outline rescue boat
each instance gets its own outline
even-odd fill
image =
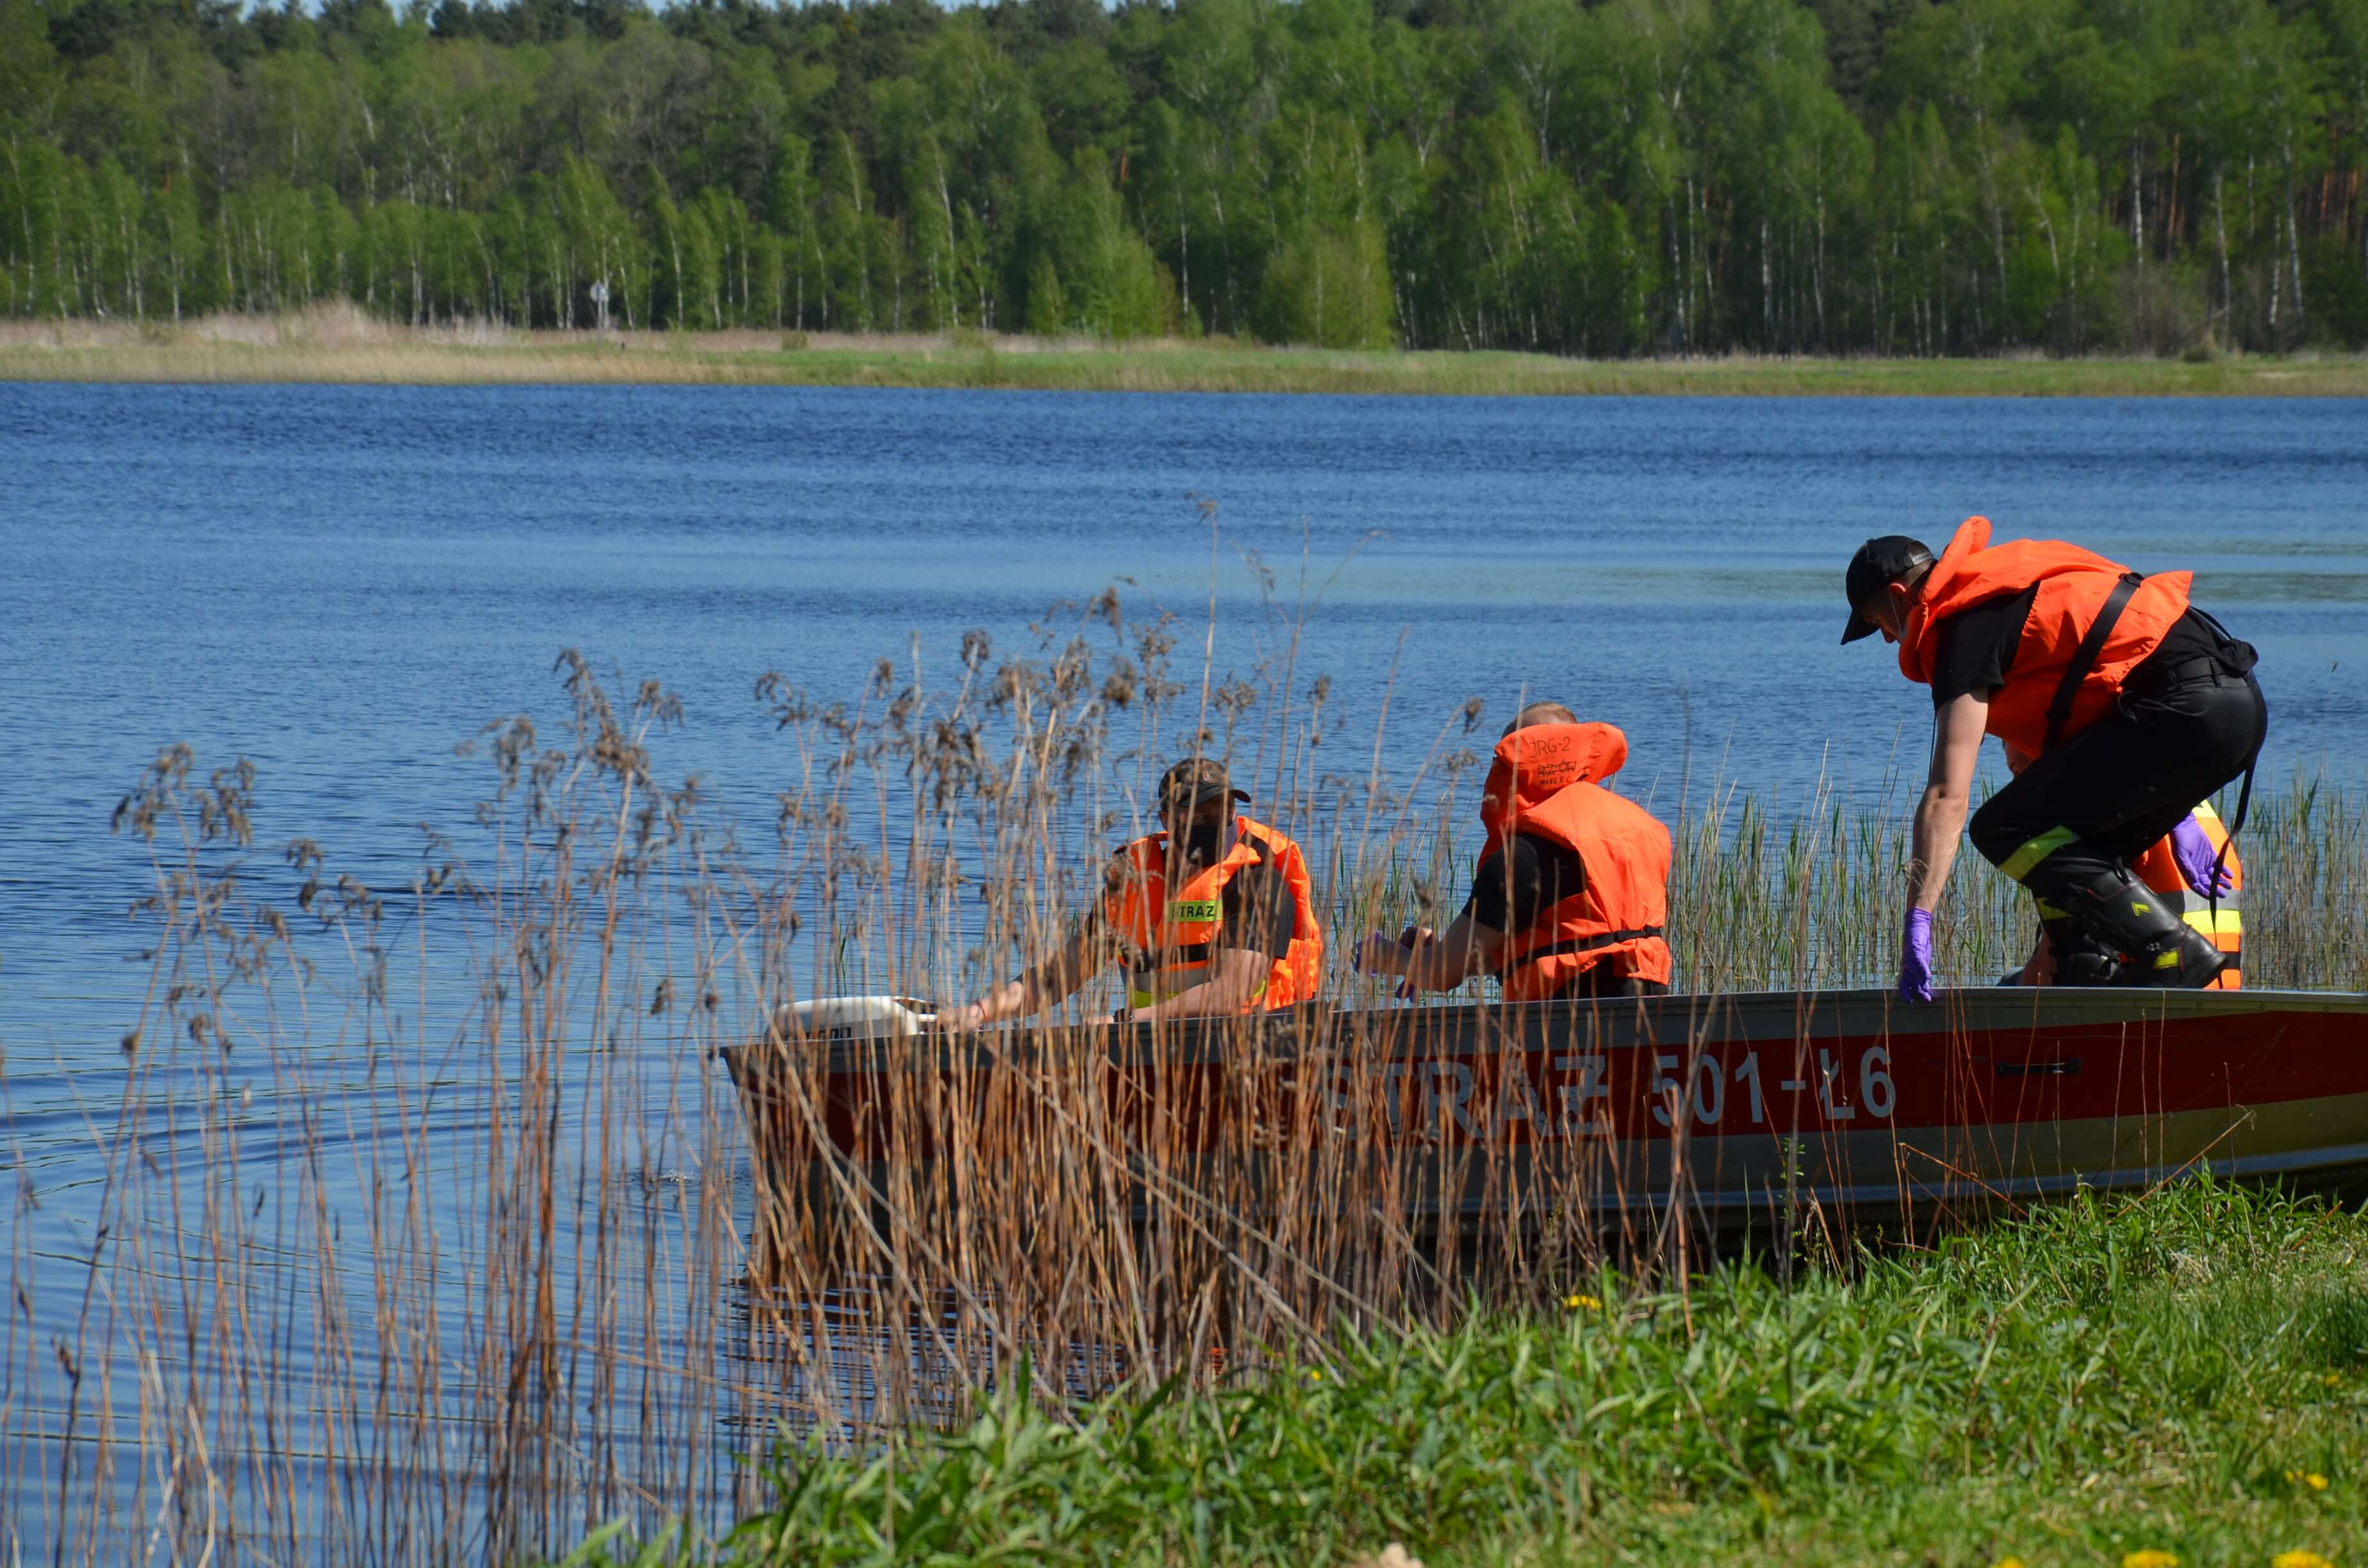
[[[1144,1179],[1224,1179],[1233,1196],[1279,1193],[1326,1161],[1387,1165],[1402,1209],[1436,1217],[1592,1210],[1606,1224],[1677,1208],[1718,1231],[1755,1225],[1809,1203],[1840,1224],[1902,1226],[2098,1189],[2140,1189],[2192,1174],[2357,1195],[2368,1191],[2368,996],[2303,992],[1992,988],[1944,991],[1933,1004],[1905,1005],[1887,990],[1677,995],[1641,1000],[1291,1012],[1159,1027],[1109,1024],[939,1036],[919,1017],[810,1003],[755,1042],[724,1052],[753,1137],[763,1193],[824,1205],[958,1165],[978,1202],[1002,1176],[1026,1181],[1024,1129],[1053,1116]]]

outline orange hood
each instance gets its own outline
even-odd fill
[[[1628,760],[1625,734],[1615,726],[1600,722],[1533,724],[1511,733],[1498,743],[1481,801],[1481,819],[1491,838],[1498,836],[1506,822],[1576,783],[1600,783],[1616,774]]]

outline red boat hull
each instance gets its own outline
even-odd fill
[[[1608,1221],[1678,1203],[1722,1227],[1810,1202],[1850,1222],[1903,1221],[2091,1188],[2140,1188],[2191,1172],[2352,1191],[2368,1187],[2368,997],[2263,991],[2177,992],[1994,989],[1951,992],[1930,1006],[1901,1005],[1883,991],[1681,996],[1621,1002],[1319,1012],[1174,1028],[1090,1026],[939,1040],[767,1040],[729,1054],[769,1192],[824,1204],[945,1176],[983,1201],[988,1187],[1019,1180],[1048,1130],[1081,1141],[1146,1183],[1223,1184],[1237,1203],[1290,1190],[1300,1202],[1328,1170],[1384,1167],[1398,1207],[1434,1217],[1588,1207]]]

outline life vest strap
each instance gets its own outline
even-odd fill
[[[2139,573],[2124,572],[2109,594],[2077,648],[2050,702],[2045,720],[2044,747],[2052,750],[2061,737],[2064,725],[2068,722],[2078,694],[2101,654],[2109,636],[2144,579]]]
[[[1552,957],[1595,951],[1633,941],[1664,937],[1666,928],[1662,925],[1645,927],[1612,931],[1588,937],[1565,941],[1529,950],[1501,966],[1497,972],[1501,976],[1531,962]]]

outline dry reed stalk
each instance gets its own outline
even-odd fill
[[[1235,1377],[1279,1352],[1319,1362],[1335,1330],[1452,1324],[1474,1306],[1533,1305],[1611,1265],[1681,1281],[1700,1259],[1685,1198],[1700,1177],[1684,1138],[1648,1191],[1604,1142],[1581,1142],[1548,1182],[1476,1140],[1423,1150],[1418,1130],[1506,1108],[1526,1090],[1492,1068],[1407,1067],[1417,1017],[1348,974],[1345,951],[1364,930],[1443,917],[1463,881],[1477,706],[1446,720],[1409,778],[1324,770],[1341,737],[1327,683],[1305,679],[1294,631],[1248,680],[1178,674],[1171,624],[1131,621],[1112,593],[1074,608],[1034,655],[998,662],[975,633],[941,696],[919,667],[885,665],[851,709],[759,682],[789,759],[773,846],[758,856],[714,826],[695,787],[661,787],[652,752],[679,709],[653,683],[620,709],[583,659],[562,659],[571,717],[555,745],[520,719],[482,737],[495,788],[461,849],[441,839],[401,893],[367,888],[300,840],[283,874],[248,866],[254,778],[240,767],[200,778],[186,750],[161,756],[118,817],[154,848],[148,991],[116,1104],[87,1110],[104,1164],[87,1258],[40,1256],[27,1240],[39,1197],[21,1154],[1,1401],[15,1429],[50,1432],[0,1469],[8,1518],[47,1518],[58,1562],[111,1562],[140,1540],[188,1559],[426,1562],[552,1553],[614,1516],[722,1525],[750,1499],[741,1461],[783,1429],[843,1445],[913,1419],[957,1422],[1027,1359],[1054,1402],[1134,1383]],[[1225,756],[1323,877],[1335,1001],[1360,1012],[1115,1032],[1097,987],[1053,1020],[959,1042],[838,1042],[782,1032],[782,1003],[849,991],[948,996],[1009,971],[1058,939],[1098,886],[1098,855],[1142,823],[1156,767],[1190,749]],[[1903,846],[1896,823],[1824,797],[1792,823],[1715,789],[1678,816],[1672,921],[1692,1003],[1689,1076],[1727,989],[1816,992],[1884,979]],[[2368,876],[2368,835],[2352,797],[2301,789],[2258,813],[2249,971],[2262,983],[2361,984],[2368,966],[2351,910]],[[1943,966],[1975,983],[2016,960],[2030,921],[2014,889],[1969,867],[1943,918]],[[883,1087],[860,1126],[828,1097],[832,1062],[863,1063]],[[1779,1240],[1839,1256],[1829,1217],[1797,1203]],[[749,1119],[712,1063],[723,1046],[746,1047]],[[757,1144],[746,1214],[725,1176]],[[33,1300],[78,1301],[73,1321],[39,1319]]]

